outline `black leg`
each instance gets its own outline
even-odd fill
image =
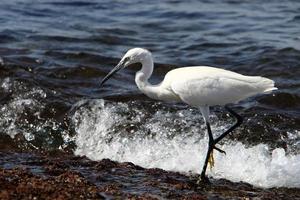
[[[222,139],[236,128],[242,124],[243,119],[242,117],[227,106],[225,106],[225,109],[233,116],[237,119],[237,122],[231,127],[217,138],[215,140],[213,137],[211,130],[210,124],[207,121],[206,123],[209,139],[208,149],[205,161],[203,167],[200,177],[201,178],[201,182],[209,183],[209,179],[207,178],[205,174],[206,174],[207,165],[209,160],[210,154],[212,153],[213,149],[215,149],[222,153],[224,153],[226,152],[214,146],[218,143],[218,142],[222,140]]]
[[[205,174],[206,172],[207,166],[211,152],[212,152],[214,145],[214,141],[209,122],[206,122],[207,130],[209,138],[209,141],[207,153],[203,167],[202,171],[200,176],[201,182],[209,182],[209,181]]]
[[[227,135],[231,132],[236,128],[242,124],[243,120],[243,118],[238,114],[230,108],[227,106],[225,106],[225,109],[233,116],[237,119],[236,123],[232,126],[226,131],[217,138],[214,140],[214,144],[216,144],[220,141]]]

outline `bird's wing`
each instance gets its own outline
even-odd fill
[[[195,75],[196,74],[190,75],[186,74],[180,79],[173,80],[170,85],[173,92],[177,94],[184,102],[194,106],[224,105],[230,103],[234,103],[248,97],[260,92],[257,88],[254,80],[249,79],[245,76],[234,73],[234,74],[220,72],[220,73],[206,75],[202,73]]]

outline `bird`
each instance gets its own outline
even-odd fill
[[[244,118],[234,111],[229,105],[233,104],[252,96],[264,93],[269,93],[277,89],[273,80],[259,76],[248,76],[224,69],[208,66],[192,66],[176,68],[168,72],[161,83],[154,85],[148,82],[153,72],[154,64],[152,55],[149,50],[142,48],[132,48],[126,52],[117,65],[104,77],[100,83],[100,87],[117,72],[136,63],[141,63],[141,68],[135,73],[135,82],[140,91],[150,98],[162,101],[171,102],[182,102],[191,106],[199,109],[205,122],[208,136],[208,146],[204,163],[197,183],[210,183],[206,173],[208,163],[212,166],[214,165],[213,156],[213,149],[225,154],[227,153],[216,146],[220,141],[235,129],[242,124]],[[236,121],[230,128],[216,138],[214,138],[210,125],[210,106],[223,106]]]

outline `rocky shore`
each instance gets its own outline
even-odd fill
[[[207,185],[196,185],[196,175],[190,175],[173,172],[165,171],[161,169],[146,169],[128,162],[120,163],[107,159],[99,161],[92,161],[85,157],[76,156],[59,152],[43,154],[39,153],[26,153],[2,151],[0,154],[0,199],[294,199],[300,199],[300,189],[296,188],[272,188],[268,189],[258,188],[246,183],[234,183],[227,180],[219,180],[211,179],[211,184]]]

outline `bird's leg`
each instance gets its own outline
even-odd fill
[[[205,182],[205,183],[209,182],[209,180],[206,176],[205,174],[206,174],[207,165],[209,164],[211,169],[214,165],[214,163],[213,150],[215,149],[220,152],[222,153],[226,153],[224,151],[216,147],[215,146],[216,142],[215,144],[213,136],[211,129],[209,121],[209,107],[207,106],[203,107],[200,107],[201,112],[205,121],[209,138],[208,148],[205,160],[202,171],[200,175],[200,182]]]
[[[237,119],[237,122],[225,132],[215,139],[213,139],[213,136],[211,130],[210,124],[207,120],[206,123],[209,138],[209,142],[208,149],[205,161],[203,167],[200,177],[200,180],[198,181],[205,182],[209,182],[209,179],[205,176],[208,163],[213,167],[214,164],[213,151],[215,149],[220,152],[226,154],[226,152],[222,150],[215,146],[218,142],[222,140],[222,139],[236,128],[242,124],[243,119],[242,117],[227,106],[225,106],[225,109],[233,116]]]
[[[212,167],[214,161],[213,160],[213,156],[212,156],[214,144],[214,141],[210,126],[209,122],[206,121],[207,130],[209,138],[209,141],[208,148],[205,160],[202,171],[200,177],[200,181],[203,182],[209,182],[209,181],[205,174],[206,174],[207,164],[210,163]]]
[[[214,146],[213,141],[214,143],[213,135],[211,131],[211,128],[209,123],[207,121],[206,124],[209,137],[209,146],[210,152],[208,160],[208,163],[211,170],[214,166],[214,161],[213,152]]]
[[[220,152],[226,154],[226,152],[216,147],[215,144],[213,137],[212,131],[211,130],[210,123],[208,122],[206,122],[207,129],[209,137],[209,145],[207,154],[208,158],[206,156],[207,162],[205,159],[204,168],[203,166],[204,175],[207,167],[207,163],[210,167],[211,170],[214,166],[214,161],[213,150],[215,149]]]
[[[237,119],[236,123],[232,126],[226,131],[214,140],[214,144],[216,144],[220,141],[227,135],[231,132],[236,128],[242,124],[243,120],[243,118],[238,114],[230,108],[227,106],[225,106],[225,109],[233,116]]]

